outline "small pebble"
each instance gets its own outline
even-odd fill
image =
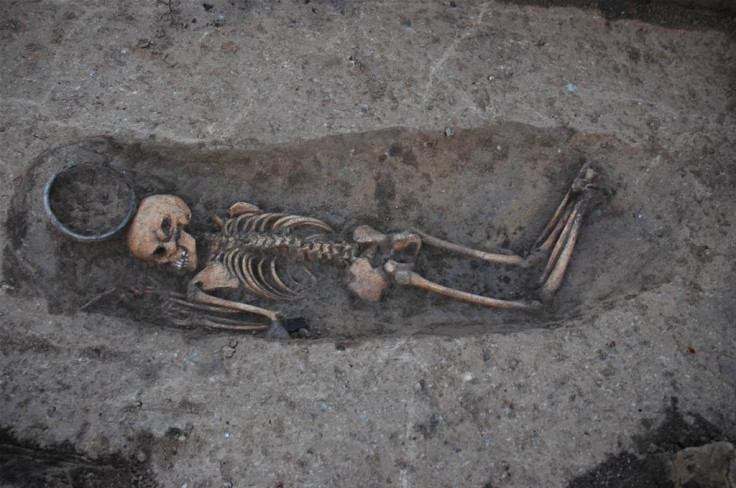
[[[222,350],[223,357],[228,358],[232,358],[237,350],[235,348],[228,345],[223,347]]]

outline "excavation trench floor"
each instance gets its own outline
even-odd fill
[[[57,231],[45,217],[39,196],[50,175],[75,163],[105,163],[124,174],[140,198],[157,193],[177,194],[190,204],[194,215],[190,230],[200,243],[205,232],[215,232],[210,217],[220,215],[234,202],[247,201],[268,210],[318,217],[338,230],[337,240],[350,240],[350,231],[363,222],[386,232],[418,228],[455,242],[486,250],[528,254],[583,163],[598,169],[601,196],[589,211],[565,286],[547,309],[533,313],[494,310],[454,301],[418,290],[393,287],[379,303],[366,303],[346,292],[346,269],[310,266],[317,281],[295,301],[278,303],[245,296],[237,298],[306,318],[314,337],[349,338],[425,333],[455,335],[492,332],[500,333],[550,326],[572,316],[594,314],[620,297],[634,295],[669,279],[673,259],[682,239],[677,215],[662,217],[673,196],[680,191],[678,178],[657,186],[653,193],[638,194],[635,186],[620,184],[623,175],[646,171],[668,154],[629,147],[614,138],[559,129],[541,129],[521,124],[505,124],[482,129],[458,130],[453,134],[397,129],[338,136],[248,150],[203,150],[197,147],[92,138],[48,151],[30,166],[14,198],[7,224],[10,240],[6,250],[6,272],[20,291],[45,297],[53,314],[102,313],[132,318],[139,323],[154,327],[187,323],[190,329],[205,323],[204,316],[174,306],[166,299],[167,291],[185,292],[187,278],[135,259],[127,249],[124,232],[105,243],[76,243]],[[426,248],[418,261],[416,270],[431,280],[487,296],[511,299],[536,298],[537,281],[545,264],[522,270],[485,264]],[[200,262],[204,262],[206,249],[200,248]]]

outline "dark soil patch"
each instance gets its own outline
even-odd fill
[[[110,487],[153,488],[159,485],[155,481],[147,463],[127,458],[119,453],[96,458],[91,458],[79,452],[69,443],[42,446],[34,442],[16,438],[8,428],[0,428],[0,480],[4,485],[31,488],[68,487],[83,488],[106,488]],[[147,460],[148,455],[141,451]]]
[[[724,431],[709,422],[700,415],[680,412],[677,405],[677,397],[672,397],[671,404],[665,411],[664,419],[658,422],[646,419],[642,423],[647,432],[635,437],[636,450],[632,452],[625,452],[612,456],[589,472],[574,479],[569,483],[568,488],[610,488],[619,487],[642,488],[670,488],[675,485],[669,480],[668,466],[676,452],[689,447],[694,447],[725,440],[733,442],[734,439],[728,439]]]
[[[596,9],[600,11],[603,17],[610,21],[614,21],[622,19],[634,19],[649,23],[666,27],[699,30],[705,29],[722,31],[732,37],[736,37],[736,3],[730,0],[678,0],[674,1],[624,0],[504,0],[510,4],[533,5],[548,7],[570,7]]]

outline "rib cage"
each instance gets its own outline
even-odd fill
[[[318,262],[340,267],[348,265],[356,258],[357,247],[352,243],[330,240],[330,235],[334,233],[330,226],[318,219],[282,213],[267,213],[260,211],[252,211],[228,219],[219,233],[208,235],[209,261],[222,263],[230,274],[237,279],[246,292],[269,299],[288,299],[296,297],[303,286],[291,277],[287,266],[297,263]]]

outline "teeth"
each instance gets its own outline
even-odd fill
[[[183,249],[180,257],[174,264],[175,267],[180,270],[185,268],[188,263],[189,259],[188,258],[188,253],[186,249]]]

